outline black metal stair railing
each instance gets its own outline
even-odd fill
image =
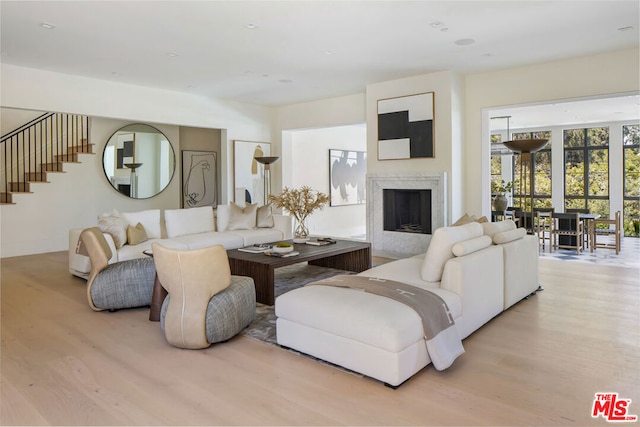
[[[0,174],[0,203],[12,203],[11,193],[22,192],[30,192],[29,182],[46,182],[46,173],[63,171],[62,162],[76,162],[78,153],[91,153],[89,142],[89,117],[78,115],[58,113],[45,113],[15,130],[5,135],[0,138],[0,154],[2,158],[0,165],[3,169]]]

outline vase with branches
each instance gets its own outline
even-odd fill
[[[290,213],[294,218],[296,222],[294,232],[294,241],[304,241],[308,238],[309,232],[307,221],[308,216],[315,211],[323,209],[330,199],[328,195],[312,189],[308,186],[303,186],[300,188],[291,188],[285,187],[281,193],[277,195],[269,195],[268,200],[277,208],[283,209]]]

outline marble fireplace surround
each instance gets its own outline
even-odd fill
[[[367,239],[371,242],[373,255],[397,258],[410,256],[425,252],[431,238],[431,234],[410,233],[391,231],[384,231],[383,226],[383,189],[431,190],[432,224],[432,230],[444,226],[447,215],[446,184],[446,173],[389,173],[387,174],[371,174],[367,176]]]

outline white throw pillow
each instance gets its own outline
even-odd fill
[[[512,230],[516,228],[515,222],[512,220],[505,220],[503,221],[482,223],[483,231],[484,235],[486,235],[493,239],[493,236],[497,233]]]
[[[274,228],[274,221],[272,213],[272,208],[271,204],[267,204],[267,205],[259,207],[257,210],[256,224],[258,228]]]
[[[139,212],[121,213],[121,217],[125,219],[128,224],[134,227],[140,222],[144,228],[149,239],[157,239],[162,238],[160,219],[160,209],[154,209]]]
[[[213,209],[211,206],[200,207],[184,209],[165,210],[164,214],[167,237],[171,238],[185,235],[202,233],[215,231]]]
[[[245,230],[254,229],[256,226],[256,220],[257,204],[252,204],[246,205],[244,209],[232,202],[230,205],[230,215],[227,230]]]
[[[482,236],[483,232],[483,226],[475,221],[467,224],[458,226],[442,227],[435,230],[432,237],[422,265],[421,276],[424,281],[431,282],[440,282],[446,261],[454,257],[452,250],[453,245],[458,242],[471,239]]]
[[[501,232],[494,234],[493,239],[494,244],[502,244],[510,242],[515,240],[522,239],[526,234],[526,229],[522,228],[518,228],[510,230]]]
[[[452,249],[452,253],[457,257],[464,256],[485,248],[491,245],[492,241],[490,237],[486,236],[481,236],[476,238],[459,242],[453,245]]]
[[[118,250],[120,248],[127,243],[127,236],[126,232],[128,224],[124,219],[120,217],[116,209],[110,213],[102,214],[98,216],[98,227],[102,232],[110,234],[112,236],[115,245]]]

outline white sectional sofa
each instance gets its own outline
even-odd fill
[[[223,245],[227,250],[255,244],[290,239],[292,235],[292,219],[288,215],[272,214],[269,207],[258,207],[254,205],[239,207],[232,203],[217,206],[216,212],[210,207],[203,207],[187,209],[164,210],[163,215],[159,209],[125,213],[114,212],[99,216],[98,225],[102,230],[114,255],[109,263],[144,257],[143,251],[150,250],[153,242],[161,242],[164,246],[176,249],[197,249],[214,245]],[[72,274],[86,279],[91,269],[89,258],[75,253],[82,227],[69,231],[69,270]],[[144,228],[142,241],[138,243],[134,236]],[[133,235],[127,237],[127,230]]]
[[[277,341],[280,345],[300,351],[379,380],[391,386],[397,387],[432,361],[426,347],[421,319],[415,311],[404,304],[395,300],[354,289],[325,286],[308,286],[285,293],[276,299],[275,308],[277,319]],[[441,297],[447,305],[461,340],[465,338],[508,307],[538,289],[538,245],[536,237],[523,235],[511,220],[500,223],[471,223],[454,227],[443,227],[435,231],[425,254],[380,265],[358,275],[401,282],[431,291]]]

